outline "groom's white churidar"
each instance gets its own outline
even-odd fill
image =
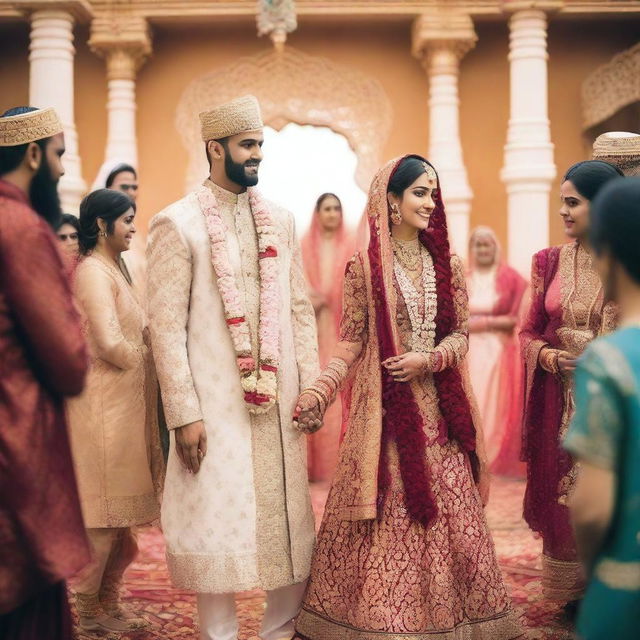
[[[260,635],[263,640],[287,640],[293,636],[292,619],[297,615],[309,572],[314,538],[314,523],[307,483],[305,438],[293,426],[292,419],[298,394],[318,373],[314,311],[307,297],[292,214],[262,198],[254,186],[261,157],[262,125],[258,102],[249,96],[201,114],[202,135],[212,166],[211,175],[200,188],[158,213],[151,222],[147,254],[150,328],[166,420],[172,436],[162,510],[162,524],[167,546],[167,561],[174,586],[196,590],[202,640],[236,640],[238,629],[234,599],[235,592],[259,588],[267,591],[267,605]],[[203,422],[196,463],[188,454],[183,435],[199,429]],[[195,464],[195,474],[184,467]]]

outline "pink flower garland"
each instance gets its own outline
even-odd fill
[[[254,218],[258,240],[260,289],[258,338],[259,342],[259,363],[255,362],[252,353],[251,338],[233,268],[230,261],[226,243],[226,226],[220,214],[215,196],[209,188],[203,186],[196,193],[204,217],[211,244],[212,261],[225,312],[225,316],[236,354],[236,361],[240,372],[245,401],[251,413],[264,413],[275,404],[277,395],[277,375],[279,363],[279,302],[277,236],[277,230],[267,206],[255,188],[248,191],[250,207]]]

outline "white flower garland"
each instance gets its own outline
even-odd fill
[[[251,338],[240,293],[229,257],[226,241],[226,226],[220,214],[216,198],[209,188],[202,186],[196,193],[205,221],[211,244],[212,261],[225,312],[225,317],[233,343],[245,401],[250,412],[254,414],[265,413],[277,402],[277,376],[279,364],[279,292],[278,275],[277,230],[268,208],[256,190],[251,187],[248,191],[250,208],[254,219],[258,240],[260,289],[258,337],[259,341],[258,362],[253,358]]]

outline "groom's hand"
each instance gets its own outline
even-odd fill
[[[201,420],[175,429],[175,433],[176,451],[182,463],[186,470],[192,473],[199,473],[200,465],[206,454],[207,450],[207,437],[203,421]]]

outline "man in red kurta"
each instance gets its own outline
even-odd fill
[[[0,117],[0,638],[14,640],[70,640],[72,632],[64,580],[87,563],[89,556],[70,452],[63,403],[64,397],[78,394],[82,389],[88,362],[78,314],[73,303],[64,265],[51,227],[61,213],[56,184],[63,172],[61,158],[65,148],[62,126],[53,109],[16,108]]]

